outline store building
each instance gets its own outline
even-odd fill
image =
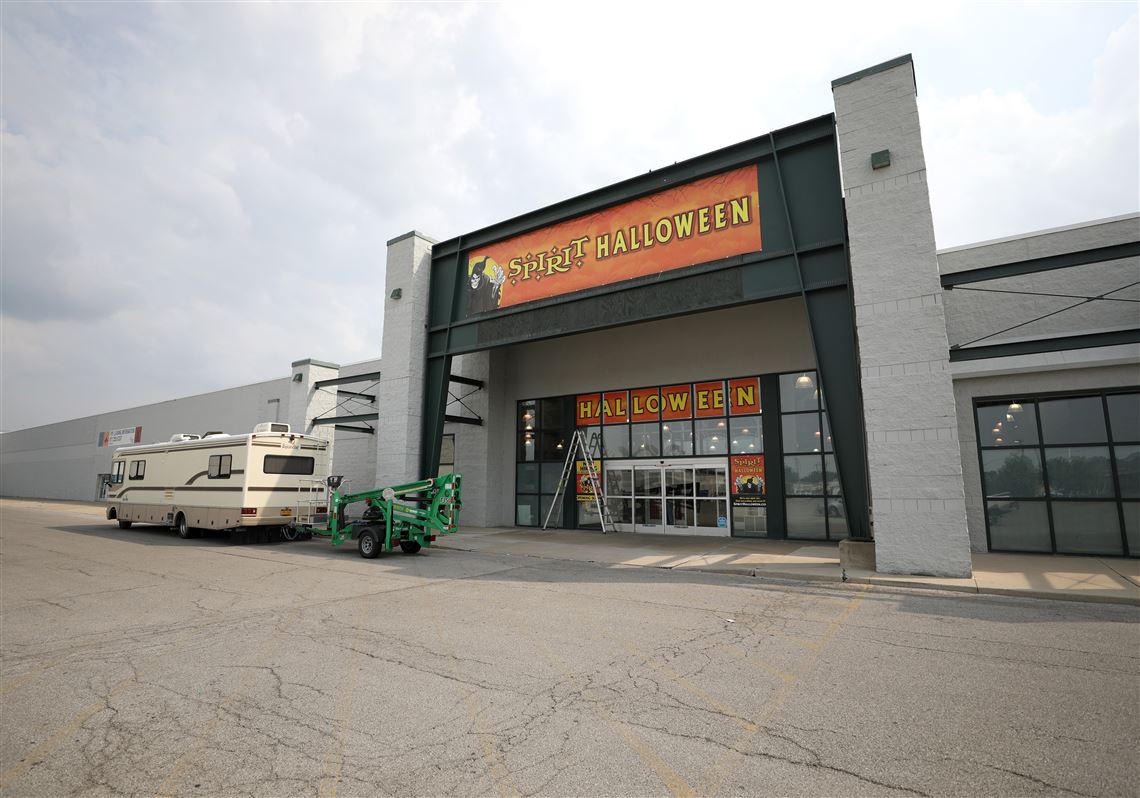
[[[622,533],[723,535],[806,540],[874,539],[877,568],[884,572],[967,576],[971,549],[1140,555],[1140,331],[1135,276],[1140,266],[1140,217],[1129,216],[936,253],[911,59],[904,57],[834,81],[835,112],[440,243],[414,231],[389,241],[382,359],[346,367],[303,359],[282,380],[211,395],[3,435],[2,494],[90,498],[110,451],[93,445],[139,427],[145,440],[206,427],[240,430],[274,417],[334,441],[334,469],[357,485],[394,484],[452,468],[464,474],[465,524],[597,529],[598,509],[579,475],[588,458],[571,463],[572,478],[557,500],[559,481],[579,431],[601,475],[611,516]]]

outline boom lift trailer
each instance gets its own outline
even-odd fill
[[[339,493],[341,477],[329,477],[329,486],[332,490],[326,527],[309,527],[313,535],[329,538],[332,545],[339,546],[347,540],[356,539],[361,557],[374,558],[382,551],[392,551],[398,544],[404,553],[413,554],[435,541],[437,536],[456,532],[459,511],[461,507],[461,474],[446,474],[439,477],[406,484],[352,493]],[[362,520],[347,521],[345,511],[348,505],[369,501],[375,510]]]

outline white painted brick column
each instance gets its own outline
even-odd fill
[[[376,486],[385,486],[411,482],[427,476],[419,473],[420,436],[423,408],[424,378],[431,253],[435,241],[414,230],[388,241],[381,374],[376,392],[379,417],[377,427]],[[399,298],[391,297],[398,288]]]
[[[340,365],[309,358],[292,363],[287,420],[292,431],[328,440],[329,463],[333,462],[333,445],[335,432],[333,425],[313,425],[313,419],[325,415],[335,415],[331,412],[336,405],[336,387],[319,389],[314,386],[320,380],[333,379],[339,376]]]
[[[966,578],[972,571],[945,319],[917,107],[913,62],[907,56],[832,82],[850,241],[850,252],[865,418],[877,570],[886,573],[913,573]],[[872,170],[871,154],[889,149],[890,166]]]

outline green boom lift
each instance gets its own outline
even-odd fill
[[[328,524],[323,528],[315,526],[310,529],[314,535],[330,538],[332,545],[339,546],[346,540],[356,539],[361,557],[374,558],[382,551],[392,551],[397,544],[406,554],[413,554],[428,546],[440,535],[456,533],[458,515],[461,505],[461,474],[446,474],[439,477],[401,485],[343,494],[339,492],[340,477],[330,477],[331,500],[328,509]],[[365,502],[370,506],[362,520],[346,520],[346,509],[350,504]]]

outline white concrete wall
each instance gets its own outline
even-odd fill
[[[514,525],[515,423],[516,402],[521,399],[540,398],[598,391],[816,368],[803,303],[798,297],[518,345],[492,351],[488,362],[490,411],[487,427],[488,452],[486,515],[488,525]],[[739,340],[758,342],[752,347],[740,347]]]
[[[851,268],[865,413],[873,526],[878,571],[968,577],[971,567],[954,400],[948,358],[948,344],[916,100],[913,66],[909,58],[833,83],[850,243]],[[889,149],[891,165],[875,171],[871,167],[871,153]]]
[[[382,373],[376,392],[379,406],[375,484],[381,486],[411,482],[426,476],[419,473],[420,441],[424,388],[424,373],[429,292],[432,239],[413,231],[388,241],[384,313]],[[390,295],[397,287],[402,293],[396,300]]]
[[[91,501],[97,498],[97,474],[110,472],[112,449],[98,446],[98,433],[133,426],[142,426],[142,442],[161,442],[178,432],[199,433],[216,430],[232,433],[250,432],[261,421],[288,420],[289,378],[275,380],[101,414],[3,434],[0,438],[0,495],[81,500]]]

